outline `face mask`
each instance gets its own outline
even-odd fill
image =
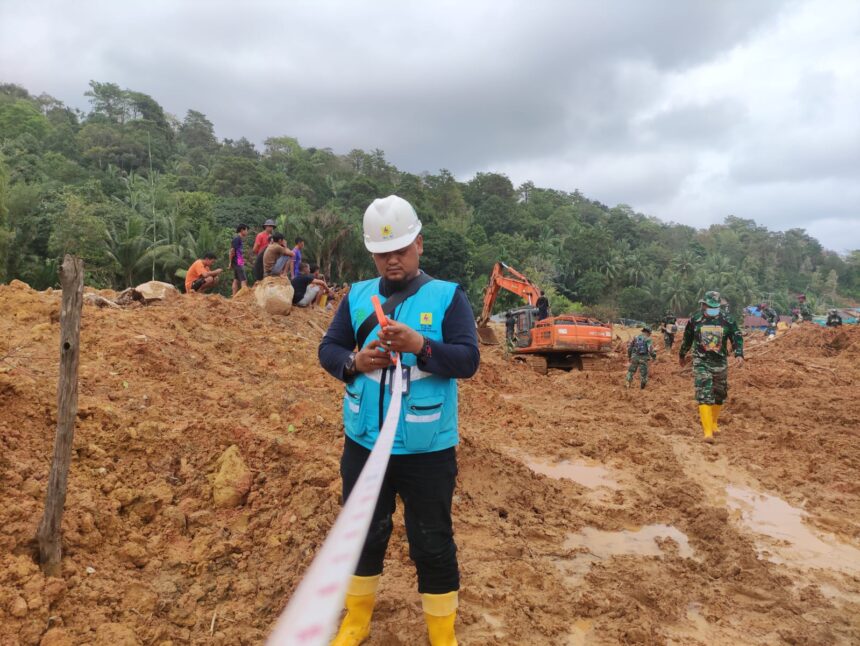
[[[705,310],[705,314],[710,317],[716,317],[719,313],[719,308],[706,308]]]

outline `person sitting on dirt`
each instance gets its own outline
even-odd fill
[[[186,273],[185,282],[186,293],[199,292],[206,292],[213,288],[218,282],[218,276],[224,271],[220,268],[213,270],[211,268],[216,259],[216,255],[212,252],[206,252],[201,259],[197,259],[189,268]]]
[[[629,365],[625,381],[625,387],[629,388],[636,371],[639,370],[640,374],[640,389],[645,389],[648,378],[648,364],[651,359],[656,359],[656,355],[651,338],[652,329],[648,326],[644,326],[641,331],[642,333],[633,339],[628,346],[628,351]]]
[[[828,316],[826,322],[826,327],[837,327],[842,326],[843,322],[841,317],[836,309],[832,309],[828,311]]]
[[[293,252],[287,248],[284,236],[280,233],[274,233],[271,241],[264,254],[264,276],[282,276],[289,277],[288,271],[289,267],[289,263],[293,257]]]
[[[735,319],[721,312],[721,298],[719,292],[709,290],[700,301],[701,309],[691,316],[685,328],[679,354],[679,363],[682,368],[686,365],[687,353],[692,349],[693,358],[692,369],[696,396],[705,442],[714,444],[714,433],[719,432],[718,419],[722,405],[727,396],[728,386],[728,344],[731,340],[738,367],[743,367],[743,337]]]
[[[671,310],[667,310],[664,316],[660,321],[661,326],[660,330],[663,336],[664,345],[664,349],[671,350],[673,346],[675,335],[677,332],[677,318],[672,314]]]
[[[321,305],[320,300],[323,295],[328,295],[330,291],[326,283],[322,280],[316,277],[317,267],[312,267],[307,263],[302,263],[300,269],[301,273],[297,276],[293,278],[291,282],[294,289],[293,304],[299,307],[307,307],[312,304]]]
[[[540,295],[535,304],[538,310],[538,321],[543,320],[549,317],[549,302],[543,290],[541,290]]]

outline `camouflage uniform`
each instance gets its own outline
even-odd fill
[[[799,304],[801,319],[804,321],[813,321],[813,316],[812,311],[809,305],[804,301]]]
[[[771,336],[775,335],[777,330],[777,324],[780,316],[777,313],[772,307],[766,305],[761,308],[761,314],[767,324],[766,335]]]
[[[692,348],[693,360],[692,365],[697,403],[711,405],[721,405],[727,397],[728,341],[731,340],[735,357],[743,357],[743,339],[739,328],[734,318],[721,312],[717,317],[709,318],[700,311],[692,315],[685,329],[679,356],[684,357]]]
[[[662,336],[663,334],[664,347],[666,350],[670,350],[674,343],[674,339],[677,328],[676,322],[677,320],[675,316],[667,312],[667,314],[660,320]]]
[[[647,383],[648,377],[648,364],[650,360],[656,358],[656,353],[653,348],[653,344],[650,336],[644,333],[637,336],[628,346],[628,357],[630,361],[626,377],[626,381],[628,386],[632,381],[637,370],[639,370],[640,376],[640,388],[644,389]]]

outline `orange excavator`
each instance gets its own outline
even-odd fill
[[[575,368],[581,370],[592,365],[597,358],[610,352],[612,345],[612,333],[611,326],[591,318],[577,315],[562,315],[539,320],[536,303],[541,291],[525,276],[506,264],[500,262],[495,264],[484,292],[483,308],[477,323],[479,339],[486,344],[498,344],[496,336],[489,323],[493,308],[500,291],[504,289],[523,298],[528,305],[506,311],[507,338],[515,357],[528,363],[537,373],[546,374],[549,367],[568,371]]]

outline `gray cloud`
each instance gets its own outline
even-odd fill
[[[478,170],[505,170],[515,180],[582,192],[608,203],[624,202],[658,216],[705,226],[729,213],[741,214],[746,205],[724,200],[729,195],[771,202],[774,211],[752,208],[770,228],[783,226],[773,212],[796,212],[797,203],[783,205],[784,182],[806,182],[809,195],[831,179],[847,200],[839,214],[811,213],[808,218],[857,217],[859,201],[843,188],[858,171],[858,133],[849,109],[857,99],[856,75],[837,69],[842,61],[860,58],[851,30],[837,26],[860,16],[851,2],[772,1],[551,2],[398,2],[156,2],[145,5],[51,2],[6,4],[0,8],[0,65],[7,79],[86,108],[82,95],[89,79],[109,80],[150,94],[180,118],[189,107],[207,113],[220,136],[256,140],[283,134],[295,136],[305,145],[326,146],[343,153],[353,148],[382,148],[398,167],[415,172],[448,168],[464,179]],[[830,43],[832,58],[810,65],[810,50],[822,54],[820,42]],[[835,32],[829,40],[814,31],[823,25]],[[799,71],[777,84],[781,68]],[[823,241],[844,248],[846,237]],[[860,247],[860,233],[855,233],[847,244]]]

